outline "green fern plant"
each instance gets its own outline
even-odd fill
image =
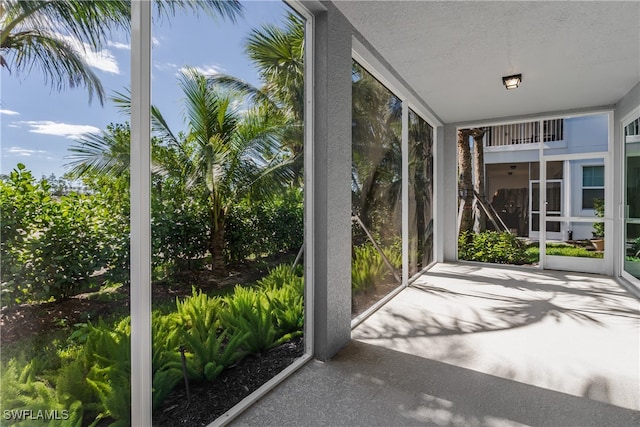
[[[300,293],[295,284],[286,285],[278,289],[264,290],[264,294],[268,300],[270,305],[276,326],[276,330],[278,338],[290,333],[294,336],[302,335],[304,320],[304,310],[303,295]]]
[[[187,333],[184,336],[188,346],[193,351],[195,360],[195,367],[204,379],[211,381],[217,377],[225,368],[232,365],[246,354],[242,349],[245,340],[248,336],[240,331],[229,335],[225,330],[217,336],[213,331],[204,342]]]
[[[269,271],[268,275],[257,281],[258,286],[262,289],[268,290],[273,289],[278,289],[283,287],[292,285],[299,289],[301,294],[303,289],[303,273],[302,268],[299,264],[294,270],[288,264],[280,264]]]
[[[276,328],[276,323],[269,300],[263,293],[253,289],[236,286],[233,293],[225,298],[225,309],[219,313],[222,326],[235,333],[240,333],[245,335],[243,346],[245,350],[251,353],[258,353],[281,344],[291,339],[289,335],[279,337]]]
[[[229,366],[245,355],[241,348],[247,334],[242,333],[242,331],[229,333],[225,331],[219,333],[219,313],[221,309],[221,300],[217,297],[210,297],[200,291],[193,289],[192,295],[181,302],[177,301],[178,314],[181,320],[181,339],[185,342],[188,349],[193,355],[193,368],[204,378],[209,381],[213,380],[224,368]]]
[[[182,360],[179,351],[181,336],[181,316],[177,313],[172,313],[165,316],[155,310],[152,314],[152,335],[153,339],[152,346],[152,394],[152,403],[153,409],[159,407],[166,397],[184,377],[182,366]],[[188,378],[197,378],[198,374],[195,368],[192,354],[187,354],[186,363]]]
[[[0,401],[2,405],[0,409],[3,415],[7,412],[17,414],[23,411],[30,411],[34,413],[54,413],[62,419],[52,421],[48,424],[64,427],[78,427],[82,424],[83,410],[81,402],[77,401],[67,406],[59,400],[55,389],[45,380],[38,377],[36,366],[39,362],[33,360],[23,365],[16,359],[12,359],[2,366],[2,375],[0,381]],[[11,424],[17,426],[26,426],[33,425],[33,420],[27,419],[20,420],[14,419]]]
[[[303,271],[300,265],[294,269],[287,265],[283,264],[271,270],[267,276],[257,282],[259,288],[259,292],[265,296],[268,304],[265,306],[270,308],[275,322],[277,339],[287,334],[294,336],[302,335],[304,320],[304,284]]]
[[[84,344],[75,361],[60,371],[57,382],[57,393],[60,398],[67,402],[81,401],[85,419],[84,424],[93,418],[91,425],[96,425],[106,419],[110,421],[109,425],[114,427],[130,425],[130,318],[126,317],[113,327],[108,326],[101,318],[96,325],[89,323],[85,326],[86,330],[83,334]]]
[[[401,269],[402,265],[402,252],[401,241],[400,241],[392,243],[393,244],[382,249],[383,252],[391,264],[395,269]]]
[[[352,288],[355,293],[365,292],[375,286],[385,275],[385,267],[382,258],[373,245],[369,243],[360,246],[354,247],[354,255],[352,261],[352,267],[351,271],[352,279]]]
[[[192,289],[192,295],[186,298],[182,301],[176,299],[177,312],[181,323],[181,327],[185,329],[195,329],[198,334],[200,334],[202,340],[204,340],[209,332],[216,329],[219,325],[218,320],[218,314],[221,304],[220,298],[216,297],[210,297],[201,291],[196,291],[195,286]]]

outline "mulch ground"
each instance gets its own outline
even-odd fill
[[[185,385],[181,384],[167,397],[162,406],[153,412],[153,427],[189,426],[205,426],[212,422],[287,367],[297,358],[303,355],[304,348],[303,339],[300,337],[280,346],[259,354],[247,356],[233,366],[226,369],[215,379],[211,383],[190,384],[190,399],[188,399]]]

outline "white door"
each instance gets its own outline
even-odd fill
[[[540,238],[540,180],[531,180],[529,187],[529,238],[535,240]],[[547,180],[546,215],[548,217],[562,217],[563,213],[564,200],[563,193],[563,180],[559,179]],[[550,240],[562,240],[564,235],[563,224],[560,222],[554,222],[548,221],[546,229],[546,237]]]
[[[546,189],[546,196],[542,198],[538,191],[539,203],[547,208],[539,211],[540,221],[546,225],[539,230],[540,254],[540,267],[547,269],[606,274],[613,274],[613,220],[611,216],[613,200],[611,192],[606,190],[612,182],[607,152],[586,153],[543,156],[541,163],[541,180],[539,186]],[[556,179],[546,179],[547,173],[542,173],[542,167],[547,172],[549,163],[562,161],[564,181],[559,183]],[[604,244],[604,249],[600,247],[600,243]]]

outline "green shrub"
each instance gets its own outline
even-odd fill
[[[180,348],[184,344],[188,379],[212,381],[226,368],[249,352],[258,352],[271,348],[302,334],[304,313],[302,268],[292,271],[288,266],[278,266],[254,288],[236,287],[233,293],[225,298],[211,297],[194,289],[191,296],[176,302],[176,311],[164,315],[155,310],[152,314],[152,355],[153,407],[157,408],[183,378]],[[5,409],[31,409],[38,408],[69,410],[71,425],[101,425],[124,426],[130,423],[130,317],[126,317],[112,327],[104,322],[79,324],[70,336],[66,347],[47,351],[46,359],[27,355],[31,359],[29,366],[17,364],[15,356],[10,363],[2,366],[2,387],[0,391],[0,401]],[[57,355],[54,360],[49,360],[52,351]]]
[[[304,289],[303,270],[301,265],[298,265],[294,270],[288,264],[281,264],[270,270],[268,275],[257,281],[259,287],[267,290],[278,289],[288,285],[292,286],[298,290],[301,295]]]
[[[152,264],[154,268],[162,270],[164,276],[170,276],[178,272],[195,270],[202,268],[208,249],[210,228],[208,207],[205,198],[192,190],[186,190],[184,180],[155,174],[154,179],[154,191],[152,191]]]
[[[100,321],[97,326],[90,325],[90,331],[83,349],[84,367],[87,371],[86,380],[98,397],[100,403],[99,412],[96,421],[105,418],[111,418],[116,421],[110,426],[129,426],[131,413],[130,402],[130,365],[131,346],[130,341],[130,318],[126,317],[113,328]]]
[[[605,208],[603,199],[596,198],[593,199],[594,205],[594,213],[596,217],[600,218],[604,218],[604,212]],[[605,226],[604,222],[597,222],[593,224],[593,237],[598,237],[603,239],[605,231]]]
[[[352,290],[357,293],[366,291],[373,287],[384,277],[386,272],[384,262],[375,247],[370,242],[363,245],[354,247],[351,272],[352,280]]]
[[[219,325],[218,316],[221,304],[221,300],[216,297],[211,297],[201,291],[197,291],[193,286],[191,296],[181,301],[177,298],[176,303],[177,312],[183,328],[187,330],[193,330],[193,333],[199,334],[202,340],[212,330],[216,330]]]
[[[0,182],[0,193],[2,240],[0,256],[2,260],[2,286],[3,305],[41,300],[66,298],[80,291],[92,275],[103,268],[119,278],[123,277],[122,269],[128,262],[128,238],[125,230],[127,221],[112,210],[108,202],[99,195],[82,195],[74,193],[59,197],[52,197],[46,179],[37,183],[23,165],[19,164],[6,181]]]
[[[251,256],[267,256],[298,249],[303,245],[303,233],[304,209],[302,192],[297,189],[291,189],[267,202],[258,203],[254,200],[246,199],[234,204],[227,213],[225,220],[225,231],[227,259],[232,262],[242,261]]]
[[[478,234],[470,232],[465,232],[461,233],[458,239],[458,255],[459,259],[463,260],[507,264],[523,264],[527,262],[526,245],[513,234],[506,232],[487,231]]]

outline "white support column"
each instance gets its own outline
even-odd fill
[[[304,237],[304,277],[305,285],[304,289],[305,317],[304,333],[305,339],[305,354],[314,355],[314,273],[315,247],[313,242],[315,234],[314,221],[315,210],[314,205],[314,183],[313,178],[315,174],[314,163],[314,62],[314,45],[315,41],[314,30],[314,16],[302,7],[296,7],[297,11],[305,16],[305,33],[304,38],[305,48],[304,65],[305,69],[304,82],[305,99],[304,110],[304,124],[305,128],[304,145],[304,204],[305,208]]]
[[[542,135],[541,135],[539,143],[539,268],[544,270],[546,262],[546,212],[547,208],[546,191],[547,170],[544,152],[544,143]],[[538,124],[540,134],[543,130],[543,122],[541,119]]]
[[[625,257],[625,244],[618,241],[618,237],[616,223],[616,213],[617,209],[614,164],[615,166],[614,133],[614,114],[612,111],[608,113],[607,153],[604,159],[605,171],[604,181],[605,187],[605,210],[604,214],[605,222],[605,235],[610,238],[605,238],[605,251],[604,256],[607,274],[619,276],[620,269],[623,265]],[[622,242],[626,241],[623,238]]]
[[[409,151],[408,147],[409,129],[409,111],[408,102],[405,98],[402,102],[402,127],[401,144],[402,166],[402,185],[401,189],[402,207],[402,286],[407,286],[409,275],[409,186]]]
[[[563,178],[561,200],[562,211],[561,216],[574,216],[574,212],[572,210],[572,200],[578,195],[577,190],[572,186],[580,184],[582,183],[574,183],[571,176],[571,162],[565,160],[563,163]],[[564,239],[565,235],[568,241],[568,233],[572,226],[570,221],[563,221],[561,224],[561,232]]]
[[[130,151],[131,199],[130,219],[131,225],[131,254],[130,258],[131,280],[130,300],[131,320],[131,426],[150,426],[152,421],[151,334],[151,246],[150,189],[150,116],[151,94],[150,90],[151,72],[151,1],[138,0],[131,2],[131,143]]]

